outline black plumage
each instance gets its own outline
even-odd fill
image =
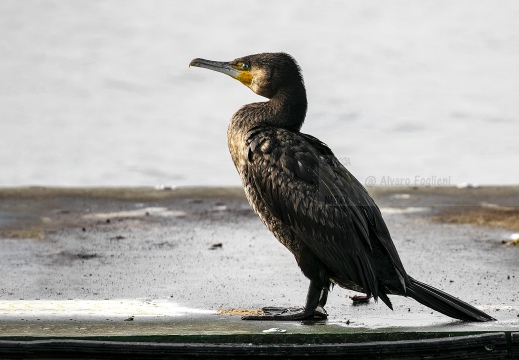
[[[218,71],[236,78],[258,94],[267,97],[269,101],[245,105],[234,114],[228,128],[228,144],[232,158],[241,178],[249,202],[261,219],[281,243],[291,251],[305,276],[311,280],[305,307],[301,309],[265,308],[265,315],[244,317],[250,320],[293,320],[327,316],[324,308],[330,286],[334,284],[381,299],[388,307],[392,308],[388,295],[401,295],[411,297],[425,305],[454,318],[472,321],[487,321],[493,318],[468,304],[412,278],[406,273],[378,207],[362,185],[340,162],[326,145],[314,137],[300,132],[306,113],[307,106],[306,93],[300,69],[292,57],[283,53],[266,53],[243,57],[229,62],[217,62],[200,59],[193,60],[190,65]]]

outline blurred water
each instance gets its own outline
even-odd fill
[[[234,111],[244,103],[263,100],[242,85],[221,74],[187,66],[194,57],[225,60],[263,51],[285,51],[296,57],[304,73],[309,99],[309,110],[304,130],[326,142],[362,182],[371,175],[378,184],[394,179],[448,179],[449,183],[518,184],[519,175],[519,21],[519,2],[513,1],[315,1],[174,1],[1,0],[0,5],[0,186],[41,185],[69,186],[172,185],[239,185],[239,180],[226,147],[226,126]]]

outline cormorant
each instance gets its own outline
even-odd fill
[[[380,299],[392,310],[388,295],[398,295],[410,297],[431,308],[453,318],[469,321],[487,321],[495,319],[472,306],[446,293],[414,279],[406,273],[379,209],[362,184],[346,169],[325,144],[314,137],[300,132],[307,110],[306,92],[300,68],[290,55],[283,53],[263,53],[239,58],[229,62],[217,62],[197,58],[191,61],[190,66],[202,67],[226,74],[238,80],[257,94],[269,99],[268,101],[249,104],[242,107],[233,115],[228,128],[228,145],[233,161],[240,176],[249,203],[275,237],[293,254],[304,275],[311,280],[304,308],[264,308],[264,315],[242,317],[247,320],[301,320],[316,317],[326,318],[327,314],[324,309],[330,287],[334,284]]]

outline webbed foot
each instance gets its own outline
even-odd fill
[[[308,311],[304,308],[290,307],[291,308],[275,307],[266,307],[262,308],[264,315],[251,315],[242,317],[242,320],[280,321],[286,321],[307,320],[317,318],[322,319],[326,319],[328,315],[326,311],[323,307],[319,306],[313,311]]]

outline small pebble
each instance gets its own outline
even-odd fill
[[[213,250],[220,248],[224,247],[223,246],[223,243],[216,243],[214,244],[208,249]]]

